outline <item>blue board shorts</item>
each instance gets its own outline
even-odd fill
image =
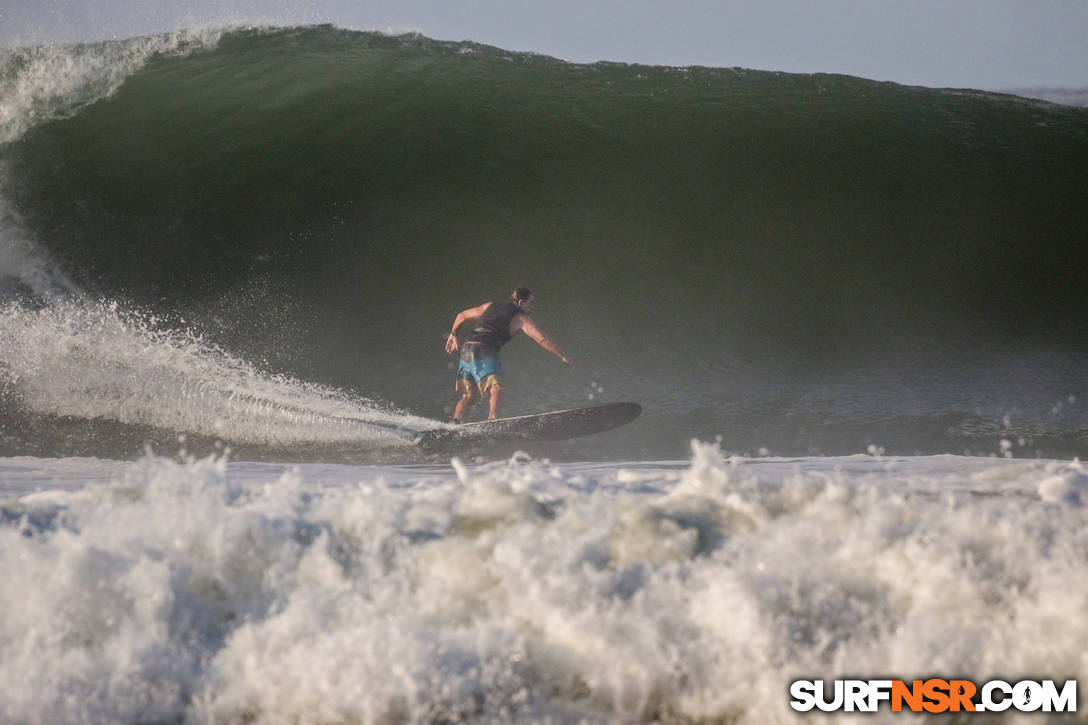
[[[502,370],[501,362],[495,351],[483,345],[474,343],[466,343],[462,346],[455,388],[461,394],[471,393],[475,390],[481,393],[486,393],[493,387],[501,387],[500,377]]]

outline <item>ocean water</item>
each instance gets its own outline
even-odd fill
[[[982,91],[906,87],[856,78],[730,69],[575,64],[478,45],[321,27],[225,29],[0,52],[0,654],[0,721],[17,723],[790,722],[789,681],[856,676],[1084,679],[1088,474],[1088,110]],[[644,405],[644,416],[620,430],[560,444],[485,446],[436,455],[413,446],[413,433],[445,424],[454,404],[452,362],[441,349],[454,314],[520,286],[535,290],[537,320],[578,364],[572,371],[524,339],[503,349],[509,415],[629,399]]]

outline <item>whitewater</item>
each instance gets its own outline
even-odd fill
[[[0,609],[0,721],[15,723],[261,723],[536,722],[786,723],[807,721],[788,707],[792,680],[850,678],[1080,679],[1088,672],[1088,354],[1083,319],[1088,121],[1084,112],[1007,96],[755,71],[571,64],[477,45],[318,27],[187,32],[89,45],[4,50],[0,62]],[[627,399],[643,402],[647,414],[626,428],[571,443],[472,448],[453,456],[420,452],[413,434],[446,424],[454,393],[442,342],[453,313],[497,293],[492,280],[450,281],[449,266],[501,256],[540,292],[540,316],[580,365],[571,375],[516,342],[508,351],[512,414]],[[1046,722],[1045,715],[1004,714],[997,722]],[[882,711],[873,722],[912,719]]]
[[[523,456],[474,466],[454,458],[448,467],[292,465],[149,457],[129,464],[102,460],[10,458],[0,461],[4,523],[0,538],[4,577],[0,710],[9,722],[790,722],[786,691],[791,679],[884,673],[907,678],[966,672],[974,679],[1078,676],[1085,671],[1088,473],[1080,463],[948,458],[727,459],[715,445],[695,443],[690,461],[557,465]]]

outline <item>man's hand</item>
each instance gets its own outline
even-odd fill
[[[569,367],[573,368],[575,366],[574,362],[567,357],[561,354],[560,358],[563,363]]]
[[[456,315],[450,334],[447,339],[445,349],[448,354],[453,354],[457,352],[459,348],[459,344],[456,336],[456,332],[464,322],[480,318],[492,303],[486,302],[476,307],[464,310]]]

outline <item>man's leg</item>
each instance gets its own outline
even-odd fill
[[[456,405],[453,420],[459,422],[463,419],[464,413],[479,399],[479,392],[475,385],[472,385],[462,392],[462,396]]]
[[[501,385],[495,383],[490,388],[490,406],[489,419],[497,419],[503,397],[503,391]]]

